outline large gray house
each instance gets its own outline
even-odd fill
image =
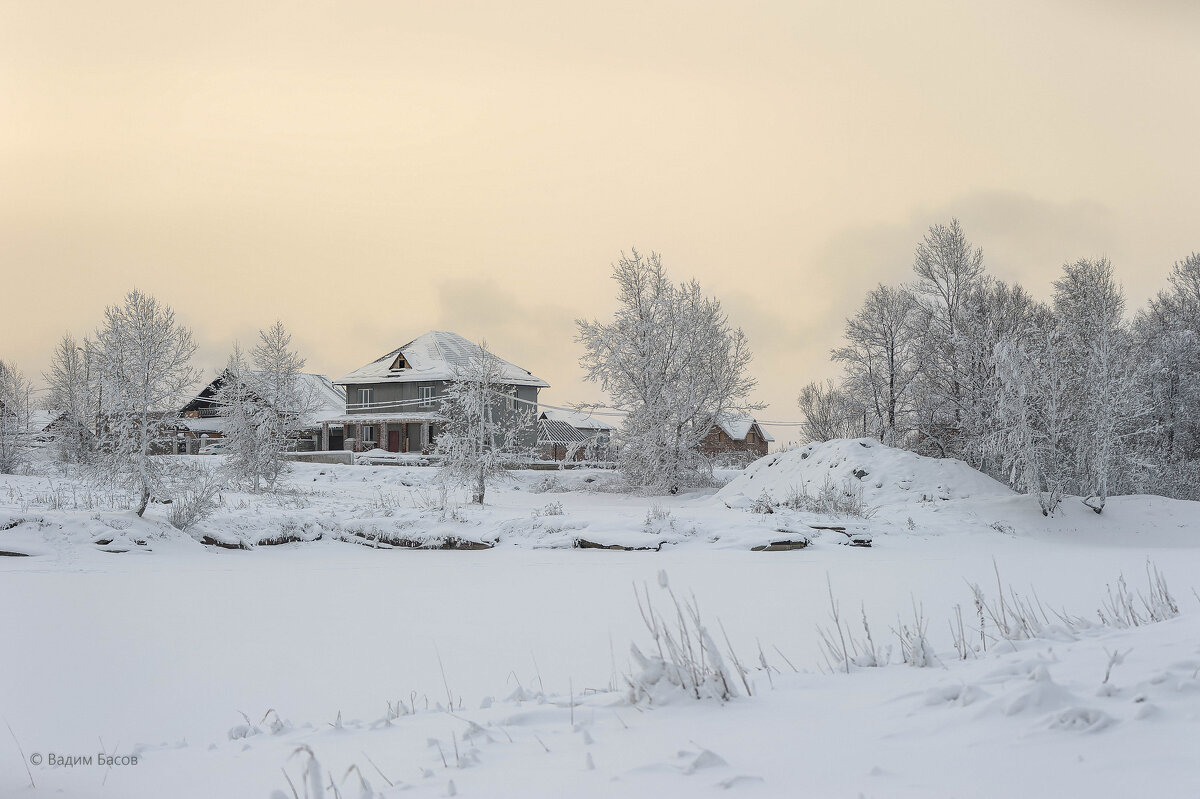
[[[451,380],[481,354],[481,348],[455,332],[431,331],[332,382],[346,390],[346,415],[325,422],[322,434],[322,448],[362,451],[378,448],[393,452],[429,452],[445,420],[440,414],[441,401]],[[504,392],[512,397],[503,401],[501,412],[536,414],[539,389],[549,387],[548,383],[512,363],[500,359]],[[536,445],[537,433],[535,424],[528,432],[528,446],[532,449]]]

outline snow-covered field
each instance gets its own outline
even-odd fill
[[[849,442],[773,455],[718,489],[671,497],[639,497],[610,491],[612,475],[597,471],[524,472],[489,493],[487,508],[442,507],[428,468],[299,465],[279,497],[224,492],[222,509],[187,535],[166,526],[167,507],[154,505],[141,522],[65,477],[0,476],[0,551],[26,555],[0,558],[0,712],[14,733],[0,744],[0,796],[161,797],[293,797],[340,796],[388,796],[693,796],[715,794],[834,797],[1196,796],[1200,791],[1196,744],[1200,721],[1200,519],[1197,504],[1148,497],[1114,497],[1100,516],[1071,499],[1054,518],[1042,518],[1035,501],[955,466]],[[658,653],[633,594],[636,585],[674,625],[672,598],[694,599],[737,696],[726,703],[665,686],[659,663],[638,664],[630,649]],[[817,496],[827,472],[835,486],[856,480],[870,518],[833,517],[780,504],[804,484]],[[861,648],[849,672],[822,648],[820,629],[865,645],[864,612],[882,667],[867,667]],[[913,642],[914,610],[926,619],[930,666],[904,665],[897,630]],[[1123,574],[1142,624],[1100,617]],[[1162,572],[1179,612],[1174,617],[1151,599],[1147,562]],[[971,583],[1010,628],[1010,640],[988,616],[984,652]],[[411,549],[408,544],[447,542],[490,549]],[[136,765],[97,765],[99,753],[138,758]],[[963,661],[955,645],[959,614],[971,649]],[[649,547],[648,552],[573,548],[581,540],[600,546]],[[92,764],[51,767],[51,757],[92,757]],[[774,541],[803,542],[805,549],[751,551]],[[841,635],[830,618],[830,585],[841,612]],[[1000,609],[996,571],[1007,592]]]

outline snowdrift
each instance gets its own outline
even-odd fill
[[[736,508],[758,498],[764,490],[776,501],[784,501],[794,490],[818,495],[827,483],[839,487],[848,484],[862,490],[864,504],[875,507],[888,504],[956,499],[1011,496],[1014,491],[958,460],[929,458],[907,451],[886,446],[873,439],[836,439],[765,456],[749,466],[716,494],[717,499]]]

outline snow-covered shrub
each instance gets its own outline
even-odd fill
[[[781,504],[789,509],[827,515],[844,515],[868,518],[873,512],[866,506],[863,488],[860,482],[846,478],[838,486],[827,476],[817,493],[811,493],[805,485],[792,486]]]
[[[741,664],[726,639],[727,648],[733,667],[728,666],[712,638],[702,617],[696,599],[681,603],[671,589],[665,572],[659,571],[659,585],[669,596],[674,609],[669,621],[656,611],[645,586],[642,595],[635,594],[644,623],[651,636],[653,648],[646,654],[635,643],[631,644],[631,655],[638,672],[625,676],[631,702],[666,702],[682,694],[697,699],[714,699],[725,702],[739,695],[736,682],[740,681],[748,696],[751,691]]]
[[[654,503],[647,511],[643,524],[643,532],[657,532],[662,531],[664,527],[674,529],[675,523],[671,509]]]
[[[557,474],[553,474],[544,476],[529,486],[530,493],[538,493],[559,492],[568,490],[563,484],[560,478]]]
[[[189,467],[176,476],[178,481],[179,489],[172,501],[168,516],[169,522],[178,529],[187,530],[216,511],[222,485],[212,470],[200,467]]]
[[[774,500],[765,488],[756,499],[750,508],[750,513],[761,514],[774,514]]]

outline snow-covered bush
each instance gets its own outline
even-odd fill
[[[209,517],[217,510],[222,486],[214,471],[201,467],[188,467],[172,477],[179,488],[172,500],[168,516],[169,522],[178,529],[187,530],[199,522]]]
[[[821,486],[815,493],[809,491],[806,485],[791,486],[781,504],[790,509],[828,515],[845,515],[861,517],[869,517],[871,513],[864,500],[864,491],[861,483],[847,478],[837,485],[827,476]]]

